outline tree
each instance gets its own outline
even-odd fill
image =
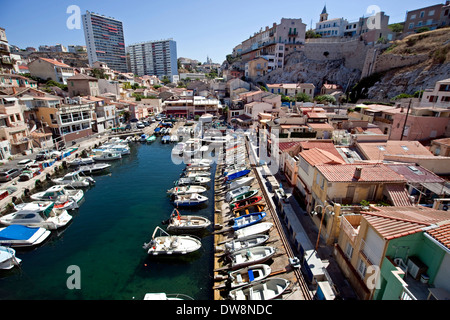
[[[323,37],[319,34],[315,33],[315,31],[311,29],[307,31],[306,30],[305,37],[306,39],[313,38],[320,38]]]
[[[336,102],[336,98],[330,95],[320,95],[315,97],[314,100],[320,103],[325,103],[325,102],[333,104],[337,103]]]
[[[388,26],[388,27],[392,32],[399,33],[403,32],[403,25],[400,23],[395,23]]]
[[[311,102],[311,98],[305,93],[299,93],[295,96],[295,100],[298,102]]]
[[[169,78],[166,76],[164,76],[162,80],[162,81],[165,85],[171,82]]]

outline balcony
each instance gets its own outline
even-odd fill
[[[341,219],[341,227],[343,232],[348,236],[351,241],[351,242],[355,243],[356,238],[359,232],[359,227],[361,219],[361,215],[343,215]]]

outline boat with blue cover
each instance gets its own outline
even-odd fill
[[[41,227],[30,227],[19,225],[13,225],[0,229],[0,245],[10,247],[28,247],[35,246],[40,244],[50,236],[51,231]]]
[[[238,217],[233,219],[234,223],[232,227],[234,229],[232,230],[236,230],[253,225],[261,221],[265,218],[266,214],[266,212],[254,212],[249,214]]]
[[[245,176],[249,174],[252,171],[247,169],[248,170],[243,170],[226,176],[225,179],[227,182],[235,180]]]

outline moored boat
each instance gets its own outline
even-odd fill
[[[79,167],[78,170],[80,173],[87,174],[93,174],[100,173],[105,171],[111,167],[111,165],[106,163],[92,163],[94,164],[84,165]]]
[[[184,186],[177,186],[170,189],[166,192],[172,195],[179,195],[196,193],[198,194],[203,193],[207,191],[206,187],[205,187],[198,185],[188,185]]]
[[[12,225],[5,228],[0,228],[0,245],[14,247],[28,247],[35,246],[40,244],[50,236],[51,231],[41,227],[36,228],[19,225]]]
[[[177,186],[190,185],[205,185],[211,181],[211,178],[207,177],[183,177],[179,179],[175,182],[176,187]]]
[[[242,228],[238,230],[234,231],[234,237],[238,239],[240,239],[257,234],[264,234],[270,231],[270,230],[273,226],[273,224],[269,222],[262,222],[257,224]]]
[[[259,202],[263,199],[261,196],[254,196],[256,197],[247,198],[230,204],[230,208],[233,210],[240,210],[252,205],[253,205]]]
[[[95,161],[111,161],[121,159],[122,157],[121,153],[119,152],[114,151],[110,150],[97,150],[92,157]]]
[[[16,253],[14,249],[5,247],[4,246],[0,246],[0,270],[7,270],[11,269],[15,266],[21,265],[20,264],[22,260],[16,257]]]
[[[194,194],[176,195],[173,204],[177,207],[191,207],[200,205],[206,202],[207,202],[208,198],[204,196],[200,195],[196,193],[192,193]]]
[[[68,173],[62,177],[54,179],[52,179],[53,182],[58,185],[67,185],[71,186],[75,188],[83,188],[88,187],[94,184],[95,184],[95,180],[90,177],[86,176],[80,176],[81,172],[79,170],[72,172]]]
[[[79,205],[84,196],[84,190],[71,189],[70,187],[62,185],[53,186],[42,192],[39,192],[31,195],[30,198],[37,201],[46,201],[48,200],[56,202],[65,202],[67,198],[75,200]]]
[[[289,286],[290,282],[283,278],[269,278],[261,281],[255,282],[246,286],[235,289],[230,291],[228,297],[232,300],[271,300],[277,298],[284,293]]]
[[[245,176],[249,174],[252,171],[248,169],[247,170],[237,171],[239,172],[233,173],[231,174],[226,176],[225,178],[227,182],[230,181],[232,181]]]
[[[172,213],[170,219],[164,222],[168,224],[167,229],[168,231],[177,232],[193,232],[205,229],[211,225],[211,221],[205,217],[196,215],[180,215],[178,210],[175,209]]]
[[[269,238],[269,236],[265,234],[257,234],[249,236],[239,239],[235,239],[224,244],[225,250],[229,252],[234,252],[238,250],[249,248],[257,246],[260,246],[266,242]]]
[[[258,190],[250,190],[242,194],[231,199],[230,204],[238,203],[247,199],[249,199],[255,196],[258,192]]]
[[[272,270],[269,265],[263,264],[255,264],[257,265],[252,265],[244,268],[229,272],[227,282],[230,288],[232,289],[244,286],[255,282],[260,281],[266,278],[271,274]]]
[[[253,225],[261,221],[265,218],[266,214],[265,212],[256,212],[238,217],[233,219],[234,223],[232,226],[233,229],[236,230]]]
[[[241,195],[246,193],[246,192],[250,191],[250,186],[243,186],[236,189],[230,191],[226,193],[225,198],[226,201],[229,202],[234,198]]]
[[[90,157],[84,158],[78,157],[68,162],[68,165],[71,166],[75,166],[86,165],[94,163],[94,159]]]
[[[72,220],[72,216],[68,214],[67,210],[54,208],[55,203],[51,201],[40,202],[35,202],[27,203],[22,206],[18,206],[15,212],[5,215],[0,218],[0,223],[1,223],[7,226],[15,225],[19,225],[31,227],[41,227],[50,230],[55,230],[65,226]]]
[[[171,235],[169,234],[159,227],[156,227],[152,235],[151,241],[148,243],[144,243],[143,249],[144,247],[149,255],[183,255],[194,252],[201,248],[201,241],[196,237],[189,235]]]
[[[250,186],[253,182],[255,178],[256,177],[244,177],[227,183],[228,189],[231,190],[244,186]]]
[[[236,269],[245,267],[251,265],[256,264],[260,264],[268,260],[274,256],[276,252],[275,248],[271,246],[259,246],[250,248],[243,249],[232,253],[227,257],[231,260],[230,265],[231,269]]]
[[[174,300],[178,301],[183,300],[195,300],[191,297],[183,294],[167,294],[163,292],[161,293],[146,293],[143,300]]]

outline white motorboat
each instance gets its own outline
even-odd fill
[[[92,163],[94,164],[84,165],[79,167],[78,170],[80,173],[87,174],[94,174],[106,171],[108,169],[112,166],[111,165],[106,163]]]
[[[184,170],[187,172],[197,172],[206,171],[210,171],[211,167],[209,166],[186,166],[186,168]]]
[[[78,170],[73,172],[68,173],[62,177],[54,179],[52,179],[53,182],[58,185],[67,185],[71,186],[75,188],[83,188],[88,187],[94,184],[95,184],[95,180],[93,178],[86,176],[80,176],[80,171]]]
[[[5,247],[4,246],[0,246],[0,270],[7,270],[11,269],[15,266],[21,265],[20,264],[22,260],[16,257],[15,253],[16,253],[14,249]]]
[[[109,150],[113,152],[120,153],[123,157],[123,155],[127,155],[131,153],[130,147],[127,145],[112,145],[114,146],[109,146],[108,149]]]
[[[185,162],[187,166],[190,166],[195,167],[193,166],[202,167],[211,166],[213,162],[213,160],[209,159],[201,159],[193,158],[195,159],[190,159],[190,161]]]
[[[90,157],[84,158],[78,157],[68,162],[68,165],[71,166],[77,166],[86,165],[94,163],[94,159]]]
[[[114,151],[110,150],[96,150],[94,154],[92,157],[95,161],[111,161],[121,159],[122,157],[121,153],[119,152]]]
[[[234,198],[244,194],[249,191],[250,191],[250,186],[244,186],[240,187],[231,191],[227,192],[225,198],[226,201],[229,202]]]
[[[177,207],[192,207],[200,205],[206,202],[207,202],[208,198],[205,196],[200,195],[196,193],[191,193],[193,194],[177,195],[176,194],[173,204]]]
[[[174,300],[178,301],[183,300],[195,300],[191,297],[183,294],[175,294],[157,293],[146,293],[144,296],[144,300]]]
[[[240,250],[249,248],[263,245],[269,238],[269,236],[264,234],[257,234],[239,239],[235,239],[226,243],[225,244],[225,250],[229,252],[234,252]]]
[[[26,203],[24,205],[15,207],[17,211],[3,216],[0,219],[0,223],[1,223],[7,226],[14,225],[21,225],[31,227],[41,227],[50,230],[55,230],[65,226],[72,220],[72,216],[68,214],[67,210],[54,208],[55,203],[51,201],[40,201],[36,202]]]
[[[271,274],[272,270],[269,265],[263,264],[255,264],[257,265],[252,265],[235,271],[229,272],[227,282],[232,289],[248,285],[255,282],[260,281],[266,278]]]
[[[149,255],[183,255],[194,252],[201,248],[201,242],[199,238],[189,235],[171,235],[169,234],[159,227],[156,227],[154,231],[150,243],[144,243],[143,249],[146,249]]]
[[[273,224],[269,222],[260,222],[260,223],[246,227],[243,228],[235,231],[234,234],[235,238],[239,239],[253,235],[258,234],[263,234],[269,231],[273,226]]]
[[[271,258],[275,255],[276,251],[275,247],[267,246],[258,246],[256,247],[248,248],[236,251],[230,254],[229,258],[231,261],[230,265],[231,269],[236,269],[245,267],[250,265],[263,263]]]
[[[211,178],[207,177],[183,177],[179,179],[175,182],[176,187],[177,186],[190,185],[205,185],[211,181]]]
[[[179,140],[178,136],[176,135],[171,135],[170,138],[170,142],[178,142]]]
[[[177,232],[193,232],[203,230],[211,225],[211,221],[205,217],[196,215],[180,215],[176,208],[172,213],[170,219],[164,222],[168,224],[167,229],[168,231]]]
[[[51,231],[41,227],[36,228],[19,225],[12,225],[4,228],[0,228],[0,245],[14,247],[28,247],[35,246],[40,244],[50,236]]]
[[[187,177],[207,177],[211,176],[211,172],[209,171],[187,171],[183,173],[182,176]]]
[[[196,193],[199,194],[206,192],[208,190],[204,187],[199,185],[188,185],[184,186],[177,186],[170,189],[166,192],[172,195],[179,195]]]
[[[172,150],[172,154],[180,156],[183,154],[183,151],[185,147],[185,143],[181,142],[179,143],[178,143],[174,146]]]
[[[229,190],[233,190],[240,187],[245,186],[250,186],[253,182],[255,178],[255,177],[251,176],[253,177],[244,177],[234,180],[230,182],[227,182],[227,185]]]
[[[56,185],[49,188],[45,191],[36,193],[30,196],[31,200],[42,201],[47,201],[49,200],[55,202],[59,205],[68,201],[69,198],[75,201],[78,207],[84,196],[84,191],[77,189],[73,189],[67,186],[61,185]]]
[[[283,278],[269,278],[261,281],[256,282],[243,287],[237,288],[230,291],[228,297],[232,300],[271,300],[277,298],[284,293],[289,286],[290,282]]]

